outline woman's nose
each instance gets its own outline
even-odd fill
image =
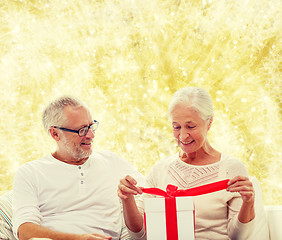
[[[181,130],[180,135],[180,137],[179,135],[180,139],[184,140],[185,139],[189,136],[189,132],[186,130]]]

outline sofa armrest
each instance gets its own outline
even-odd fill
[[[282,239],[282,230],[281,226],[282,220],[282,205],[267,205],[263,208],[265,208],[265,210],[267,218],[269,231],[271,240]]]

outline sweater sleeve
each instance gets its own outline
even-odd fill
[[[238,193],[234,193],[234,195],[232,199],[228,201],[228,226],[227,228],[229,237],[233,240],[249,240],[250,236],[253,231],[256,218],[251,221],[247,223],[241,223],[238,218],[238,215],[242,204],[242,200],[240,194]],[[229,158],[226,165],[226,174],[229,179],[231,179],[238,175],[250,177],[247,170],[243,163],[236,159],[230,158]]]

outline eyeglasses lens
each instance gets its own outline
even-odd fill
[[[79,131],[79,136],[81,136],[81,137],[86,135],[88,133],[88,129],[90,128],[86,127],[83,127],[85,128],[81,128]]]
[[[79,136],[82,136],[80,137],[87,135],[87,134],[90,128],[92,131],[93,131],[97,129],[98,125],[98,122],[95,122],[89,126],[82,128],[79,130]]]

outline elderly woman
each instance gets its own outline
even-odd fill
[[[213,148],[209,142],[207,135],[213,121],[213,104],[210,96],[204,89],[193,87],[187,87],[177,91],[173,96],[169,106],[169,114],[171,121],[173,135],[177,143],[180,148],[180,152],[156,163],[149,172],[147,179],[147,187],[155,187],[165,190],[168,184],[176,185],[180,189],[187,189],[225,179],[230,179],[227,190],[219,191],[214,193],[202,195],[194,197],[195,211],[195,239],[213,239],[217,240],[224,239],[247,239],[253,228],[255,216],[254,204],[255,200],[254,189],[252,183],[249,179],[247,169],[240,161]],[[144,228],[142,208],[138,208],[135,201],[134,195],[142,194],[142,190],[137,184],[136,180],[130,176],[126,176],[119,184],[118,195],[122,200],[124,211],[124,219],[133,239],[146,239]]]

